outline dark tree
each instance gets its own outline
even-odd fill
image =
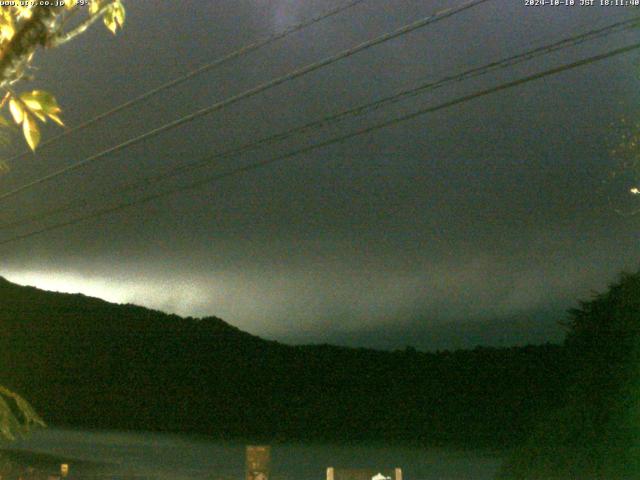
[[[505,465],[501,477],[512,479],[564,479],[568,478],[617,480],[640,478],[640,272],[633,274],[624,273],[605,293],[597,295],[589,301],[580,302],[579,307],[570,311],[565,346],[570,364],[570,383],[564,407],[554,412],[542,421],[527,443]]]

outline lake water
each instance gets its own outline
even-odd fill
[[[90,468],[74,465],[74,460],[102,463],[102,472],[137,474],[160,479],[218,479],[239,480],[244,478],[244,444],[211,441],[186,435],[176,435],[149,433],[96,432],[54,429],[35,431],[29,438],[10,445],[10,448],[70,458],[71,469]],[[277,480],[325,480],[327,467],[380,468],[402,467],[404,480],[487,480],[493,478],[502,460],[492,453],[434,449],[387,447],[368,447],[292,444],[272,445],[272,479]]]

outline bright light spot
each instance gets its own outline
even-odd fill
[[[640,189],[639,189],[636,187],[632,188],[631,187],[630,192],[631,194],[636,195],[640,194]]]

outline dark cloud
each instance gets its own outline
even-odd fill
[[[561,338],[558,322],[566,308],[610,282],[620,269],[638,267],[637,218],[617,216],[611,209],[609,187],[602,184],[615,163],[608,153],[619,137],[619,120],[638,112],[637,54],[629,54],[486,97],[199,189],[3,247],[4,272],[9,278],[59,289],[80,290],[116,301],[129,301],[190,315],[215,314],[252,333],[297,342],[333,341],[390,348],[412,344],[426,348],[535,342]],[[96,208],[135,198],[136,193],[112,194],[119,186],[210,152],[223,150],[426,80],[450,74],[633,15],[633,8],[527,8],[519,3],[498,0],[242,102],[7,201],[2,210],[3,223],[78,198],[89,198]],[[60,50],[40,55],[37,83],[57,93],[70,126],[268,33],[316,14],[340,2],[275,0],[268,2],[129,2],[128,22],[122,35],[114,38],[98,28]],[[11,173],[0,179],[3,191],[221,99],[456,2],[370,2],[194,80],[87,131],[13,164]],[[207,173],[243,165],[375,121],[638,40],[636,30],[553,54],[518,67],[435,92],[347,122],[325,132],[215,163]],[[79,214],[82,209],[2,233],[3,238]],[[153,191],[199,179],[201,172],[149,188]]]

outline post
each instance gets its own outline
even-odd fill
[[[269,480],[270,468],[270,446],[246,446],[246,480]]]

